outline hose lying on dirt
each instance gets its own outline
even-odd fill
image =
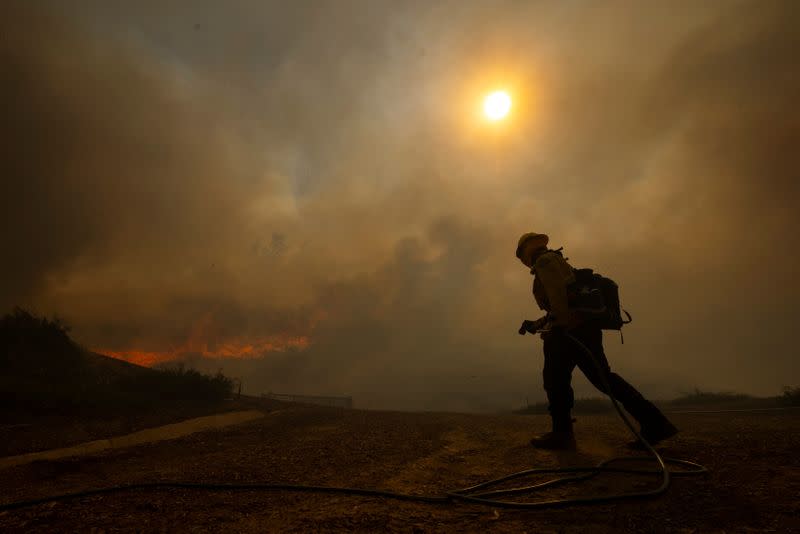
[[[584,504],[604,503],[624,499],[655,497],[664,493],[669,487],[671,476],[687,476],[708,473],[707,469],[698,463],[679,459],[662,457],[654,447],[644,439],[620,407],[616,399],[610,394],[611,390],[605,370],[599,364],[590,350],[581,341],[568,334],[564,334],[587,353],[600,371],[600,376],[616,411],[635,438],[643,444],[650,456],[624,456],[611,458],[594,466],[549,468],[535,468],[522,471],[466,488],[448,491],[442,495],[434,496],[398,493],[389,491],[357,488],[302,485],[272,484],[183,483],[179,482],[155,482],[113,486],[9,503],[0,504],[0,511],[18,509],[51,502],[128,491],[162,489],[182,489],[216,491],[274,491],[330,493],[377,497],[435,504],[446,504],[460,501],[505,508],[530,509],[550,508]],[[586,480],[604,472],[635,474],[660,474],[661,484],[654,489],[613,494],[604,494],[527,502],[500,500],[496,497],[527,494],[543,489],[571,482]],[[488,489],[511,480],[537,474],[563,474],[568,475],[531,485],[505,489]],[[626,467],[612,467],[612,464],[637,463],[656,460],[657,469]],[[671,472],[666,464],[687,468]]]

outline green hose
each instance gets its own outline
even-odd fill
[[[581,341],[569,334],[564,334],[589,355],[591,360],[600,371],[600,376],[616,411],[632,434],[642,443],[652,457],[632,456],[615,457],[604,461],[595,466],[528,469],[466,488],[448,491],[442,495],[434,496],[399,493],[388,491],[358,488],[302,485],[270,484],[245,484],[158,482],[120,485],[15,502],[0,504],[0,511],[14,510],[46,503],[128,491],[163,489],[183,489],[213,491],[278,491],[347,494],[438,504],[461,502],[481,504],[499,508],[534,509],[605,503],[616,500],[655,497],[667,491],[672,476],[685,476],[705,474],[709,471],[704,466],[691,461],[662,457],[658,452],[636,429],[613,396],[605,371],[598,363],[593,354]],[[603,472],[634,474],[659,474],[662,482],[656,489],[632,492],[524,502],[499,500],[494,497],[526,494],[550,487],[589,479]],[[505,489],[489,489],[502,483],[531,475],[560,473],[569,475],[531,485]],[[612,467],[611,463],[654,461],[658,464],[656,469]],[[670,472],[667,464],[688,468]]]

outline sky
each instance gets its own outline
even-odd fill
[[[622,305],[634,315],[622,345],[615,331],[605,335],[611,367],[652,398],[669,398],[696,389],[770,395],[800,383],[795,329],[800,291],[797,283],[800,115],[795,107],[800,91],[800,6],[793,1],[647,2],[520,1],[188,1],[158,2],[10,0],[0,21],[3,111],[0,302],[3,311],[19,305],[66,319],[76,340],[90,349],[150,365],[176,361],[238,377],[245,391],[352,396],[360,408],[497,411],[541,400],[541,339],[516,334],[521,321],[541,316],[531,295],[531,274],[513,255],[518,238],[524,232],[545,232],[575,267],[591,267],[619,282]],[[482,96],[502,87],[515,101],[508,119],[492,124],[479,115]],[[576,371],[576,396],[598,395]]]

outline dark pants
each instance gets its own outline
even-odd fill
[[[571,428],[571,411],[574,401],[574,394],[571,384],[572,372],[576,365],[594,386],[605,394],[609,394],[596,365],[585,351],[566,335],[561,332],[555,332],[544,336],[544,353],[545,359],[543,373],[544,386],[549,402],[549,410],[552,417],[554,431]],[[569,334],[577,339],[591,351],[596,361],[603,369],[611,389],[610,394],[644,427],[661,424],[665,418],[658,408],[648,401],[631,385],[611,370],[604,352],[602,342],[602,330],[595,328],[580,327],[569,331]]]

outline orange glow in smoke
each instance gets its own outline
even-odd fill
[[[189,356],[199,356],[207,358],[257,359],[263,357],[272,352],[283,352],[287,350],[305,350],[311,345],[308,336],[278,334],[254,339],[245,339],[241,337],[235,337],[217,341],[220,336],[215,334],[212,315],[206,315],[194,325],[187,340],[179,346],[162,351],[149,351],[133,349],[127,350],[118,350],[96,349],[98,353],[139,365],[148,367]]]
[[[184,346],[166,351],[157,351],[129,350],[117,351],[97,349],[98,353],[139,365],[148,367],[162,363],[179,359],[184,356],[197,355],[207,358],[257,359],[271,352],[282,352],[290,349],[304,350],[311,344],[306,336],[274,336],[267,338],[250,342],[228,341],[214,345],[205,344],[199,347]]]

